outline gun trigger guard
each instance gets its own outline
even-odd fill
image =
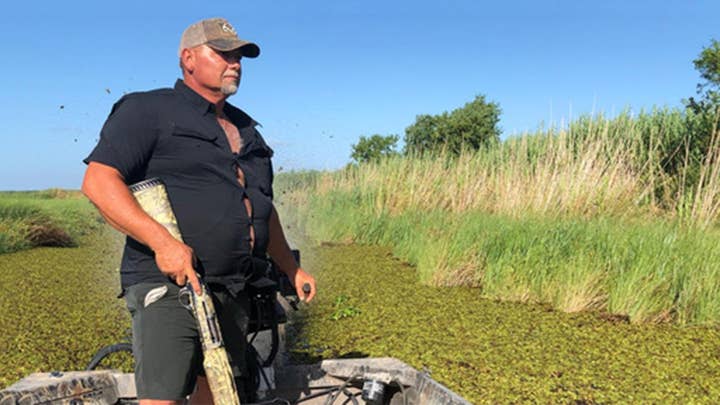
[[[193,292],[189,290],[190,286],[186,286],[181,289],[178,294],[178,300],[181,305],[190,311],[194,315],[192,302],[194,297],[192,296]],[[183,301],[186,300],[186,302]]]

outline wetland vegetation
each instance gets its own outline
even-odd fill
[[[306,268],[317,276],[320,290],[317,301],[298,313],[290,330],[290,351],[298,361],[337,357],[392,356],[422,370],[474,403],[718,403],[720,372],[720,279],[717,248],[720,191],[717,147],[698,169],[679,167],[686,177],[671,177],[637,128],[665,128],[667,117],[658,115],[655,126],[624,118],[578,123],[570,128],[586,128],[583,137],[556,130],[508,140],[471,153],[452,155],[395,156],[329,173],[292,173],[277,177],[277,188],[283,218],[300,241]],[[0,255],[0,306],[4,371],[0,375],[4,386],[33,371],[82,368],[99,347],[125,339],[129,322],[123,301],[114,298],[118,291],[118,260],[122,238],[100,222],[91,205],[79,197],[51,191],[34,194],[11,193],[0,196],[0,220],[7,253]],[[66,235],[64,249],[37,242],[37,229],[61,229],[41,234]]]
[[[100,347],[128,338],[130,322],[122,301],[116,298],[119,291],[118,265],[122,238],[115,232],[101,223],[93,207],[76,192],[71,193],[51,191],[30,193],[0,193],[1,225],[14,227],[3,229],[4,241],[13,241],[6,248],[17,252],[0,254],[0,355],[0,387],[4,387],[33,372],[60,370],[82,370]],[[50,230],[49,235],[61,234],[71,238],[72,243],[59,247],[41,246],[29,249],[34,244],[22,238],[34,234],[28,231],[33,225],[39,227],[35,234],[40,235],[39,230]],[[131,359],[116,357],[108,365],[127,368]]]
[[[290,173],[279,177],[286,215],[316,243],[331,244],[305,257],[317,258],[319,289],[318,301],[299,316],[291,335],[292,352],[299,359],[368,356],[394,356],[420,369],[429,368],[434,378],[475,403],[713,403],[720,401],[720,263],[717,247],[720,240],[720,141],[715,125],[708,125],[707,116],[667,109],[632,115],[582,117],[565,128],[553,128],[464,151],[379,156],[331,173]],[[357,244],[388,248],[386,256],[376,254],[377,249]],[[706,148],[698,155],[699,133]]]
[[[325,244],[319,247],[302,245],[306,266],[317,276],[319,292],[315,302],[298,313],[289,332],[291,352],[295,359],[305,361],[342,357],[395,357],[420,370],[427,370],[437,380],[473,403],[564,403],[587,404],[628,403],[716,403],[720,396],[720,329],[666,324],[632,324],[622,317],[613,317],[597,312],[563,313],[541,304],[521,304],[481,298],[478,288],[462,287],[435,287],[420,282],[413,267],[396,259],[389,250],[370,246]],[[343,309],[348,316],[336,316]]]
[[[390,247],[396,256],[416,266],[421,281],[434,286],[476,286],[479,295],[486,298],[551,304],[555,308],[568,311],[598,310],[629,317],[632,322],[670,322],[686,324],[717,325],[720,320],[720,259],[717,248],[720,237],[717,226],[720,217],[720,139],[713,129],[708,153],[702,158],[667,156],[668,150],[681,154],[685,128],[698,117],[669,110],[659,110],[636,117],[624,113],[615,118],[583,117],[563,129],[553,129],[503,141],[474,151],[452,154],[395,155],[332,172],[288,174],[277,181],[287,184],[283,202],[291,208],[299,225],[316,241],[356,242]]]
[[[77,246],[79,239],[98,229],[101,223],[98,218],[93,212],[93,208],[78,191],[71,191],[59,189],[50,189],[41,191],[9,192],[0,192],[0,254],[14,252],[40,246],[68,247]]]

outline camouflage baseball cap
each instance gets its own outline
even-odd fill
[[[258,56],[260,52],[259,47],[254,43],[238,38],[237,34],[233,26],[226,20],[222,18],[210,18],[198,22],[191,25],[184,31],[182,35],[178,52],[179,57],[183,49],[196,47],[203,44],[219,51],[230,51],[242,48],[242,55],[246,57],[254,58]]]

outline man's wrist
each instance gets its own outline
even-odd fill
[[[152,236],[147,242],[148,247],[154,252],[157,252],[166,248],[177,242],[177,240],[162,225],[158,224],[159,230],[154,230],[151,234]]]
[[[282,271],[292,280],[294,280],[295,276],[302,270],[299,266],[292,266],[287,269]]]

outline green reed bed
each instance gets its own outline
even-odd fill
[[[43,191],[21,192],[0,192],[0,253],[8,253],[39,246],[52,246],[65,247],[76,246],[79,238],[90,233],[98,228],[100,224],[99,218],[91,205],[79,192],[53,189]]]
[[[668,223],[606,218],[589,220],[553,219],[538,217],[516,218],[478,213],[451,214],[441,211],[426,212],[409,211],[396,215],[371,215],[352,203],[352,196],[335,195],[329,198],[313,200],[307,215],[305,228],[314,239],[351,241],[392,247],[394,254],[416,266],[421,279],[429,284],[450,286],[461,285],[479,287],[482,296],[514,301],[551,303],[555,308],[571,312],[593,309],[629,316],[633,321],[672,321],[695,324],[717,324],[720,318],[720,251],[716,248],[720,243],[720,232],[680,228]]]
[[[486,297],[525,301],[547,302],[567,311],[598,309],[628,316],[633,320],[712,324],[720,321],[720,302],[717,297],[720,284],[717,225],[720,218],[720,142],[716,132],[710,133],[706,154],[697,157],[694,135],[686,130],[695,117],[672,110],[659,110],[633,117],[625,113],[614,119],[583,117],[564,130],[551,130],[510,139],[479,151],[453,156],[442,154],[394,157],[372,164],[350,166],[338,172],[307,174],[278,181],[290,187],[283,193],[285,204],[297,209],[297,220],[316,240],[353,241],[390,246],[398,256],[415,264],[422,280],[430,284],[477,286]]]

